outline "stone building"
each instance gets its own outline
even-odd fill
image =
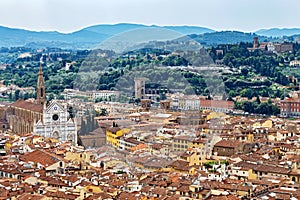
[[[34,130],[33,129],[34,122],[42,119],[43,112],[43,105],[39,104],[37,104],[23,100],[24,99],[19,99],[8,107],[6,115],[6,118],[9,124],[9,128],[15,133],[20,134],[26,133],[30,133]]]
[[[40,65],[38,76],[37,86],[36,91],[36,100],[33,102],[27,101],[20,99],[8,106],[5,117],[9,124],[9,128],[15,133],[20,134],[31,133],[39,135],[45,137],[55,138],[61,141],[70,141],[77,144],[77,128],[75,120],[71,119],[69,116],[68,110],[66,105],[63,105],[55,100],[47,103],[46,98],[45,87],[43,73],[42,69],[42,65]]]
[[[231,156],[240,152],[241,153],[243,153],[243,148],[244,146],[242,142],[234,140],[222,140],[220,141],[214,145],[213,150],[214,154],[216,154],[218,156]]]
[[[299,118],[300,116],[300,99],[299,97],[297,98],[288,98],[284,100],[282,100],[280,105],[281,115],[284,117],[295,117]]]
[[[33,130],[34,123],[40,120],[42,120],[43,116],[43,105],[46,101],[45,88],[43,74],[42,70],[42,66],[41,64],[39,70],[38,74],[37,89],[37,94],[36,101],[34,102],[26,101],[22,99],[20,99],[8,106],[6,113],[6,118],[9,124],[9,128],[15,133],[21,134],[26,133],[31,133]]]
[[[134,79],[135,85],[135,98],[144,99],[145,95],[145,79],[143,78],[136,78]]]
[[[67,106],[66,105],[64,106],[55,100],[51,101],[47,107],[44,103],[43,116],[43,118],[35,123],[34,125],[33,134],[39,135],[45,137],[58,139],[60,141],[68,141],[77,144],[77,128],[75,120],[69,117],[69,114],[67,110]]]

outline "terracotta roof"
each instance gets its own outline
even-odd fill
[[[116,199],[124,200],[128,200],[137,199],[136,195],[133,193],[125,192],[121,192]]]
[[[288,98],[286,99],[281,101],[281,103],[285,103],[289,102],[294,103],[295,102],[299,102],[300,100],[299,98]]]
[[[39,104],[35,104],[24,100],[22,99],[17,100],[15,103],[14,103],[9,106],[23,109],[28,110],[35,112],[39,112],[42,113],[43,111],[43,105]]]
[[[150,191],[151,191],[152,187],[148,185],[147,185],[143,187],[142,187],[141,191],[142,193],[146,193]]]
[[[180,160],[177,160],[175,161],[169,165],[171,167],[175,169],[187,171],[190,169],[189,162]]]
[[[107,130],[113,133],[115,133],[120,130],[122,129],[118,127],[110,127],[108,128],[107,129]]]
[[[243,167],[247,169],[251,169],[256,171],[270,173],[285,174],[287,174],[291,171],[288,169],[283,167],[271,165],[262,164],[264,165],[250,163],[248,162],[241,161],[241,162],[235,164],[236,166]]]
[[[76,174],[75,174],[68,176],[64,177],[64,179],[69,181],[73,183],[74,183],[80,179]]]
[[[233,195],[227,195],[217,196],[213,195],[209,197],[208,200],[238,200],[241,199],[237,197],[239,196]]]
[[[201,138],[199,138],[195,140],[194,139],[193,143],[206,143],[207,141],[208,140]]]
[[[156,187],[156,189],[155,187],[152,191],[152,194],[162,195],[166,195],[166,193],[167,193],[165,189],[163,188]]]
[[[190,192],[190,189],[188,185],[184,185],[180,186],[177,190],[178,191],[187,193]]]
[[[179,200],[180,199],[180,195],[178,194],[176,194],[171,196],[167,198],[165,199],[167,200]]]
[[[68,194],[64,192],[56,191],[58,192],[47,192],[45,195],[45,196],[54,198],[63,199],[74,199],[78,198],[78,195],[70,194]]]
[[[60,161],[61,161],[65,160],[54,154],[52,154],[43,150],[38,149],[34,151],[21,156],[20,160],[27,162],[31,162],[30,161],[35,163],[39,163],[44,166],[47,167]]]
[[[235,148],[237,147],[242,143],[236,140],[222,140],[220,141],[217,143],[216,143],[214,147],[222,147],[231,148]]]
[[[93,195],[86,198],[84,199],[87,200],[91,200],[100,199],[101,196],[101,199],[112,199],[112,196],[104,192],[100,192],[102,193],[94,194]]]

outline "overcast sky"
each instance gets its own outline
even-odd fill
[[[216,30],[238,30],[250,32],[263,28],[280,27],[300,27],[300,0],[0,0],[0,25],[4,26],[22,28],[33,30],[45,31],[52,30],[63,32],[71,32],[91,25],[100,24],[133,23],[138,23],[150,25],[193,25],[207,27]]]

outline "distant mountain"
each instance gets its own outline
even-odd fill
[[[108,35],[112,36],[116,34],[119,34],[128,31],[135,30],[133,29],[148,28],[150,27],[155,28],[163,28],[178,32],[179,33],[186,35],[191,34],[201,34],[205,33],[216,32],[213,30],[208,28],[193,26],[157,26],[155,25],[149,26],[138,24],[119,23],[121,24],[109,25],[98,25],[92,26],[82,29],[82,31],[89,31]]]
[[[68,34],[61,33],[53,31],[47,32],[41,32],[31,31],[20,29],[9,28],[0,26],[0,47],[23,46],[27,46],[33,44],[37,47],[53,47],[74,48],[82,46],[80,45],[87,46],[92,43],[102,41],[108,37],[107,35],[83,30]],[[47,46],[43,45],[47,44]]]
[[[299,35],[300,33],[300,28],[281,28],[283,29],[277,28],[272,28],[270,29],[262,29],[255,32],[256,34],[269,37],[281,37],[286,36]]]
[[[292,41],[300,41],[300,28],[286,28],[280,29],[276,28],[259,30],[254,33],[246,33],[235,31],[225,31],[217,32],[208,28],[193,26],[159,26],[153,25],[149,26],[140,24],[136,24],[120,23],[121,24],[107,25],[98,25],[90,26],[74,32],[66,34],[54,31],[43,31],[39,32],[0,26],[0,47],[23,46],[38,48],[49,47],[85,49],[99,47],[106,42],[105,47],[112,45],[116,48],[123,47],[129,44],[142,41],[143,42],[154,40],[171,40],[175,38],[182,38],[187,35],[204,45],[212,45],[230,43],[232,44],[242,42],[252,42],[255,35],[259,35],[259,41],[275,41],[279,37]],[[130,37],[125,33],[130,31]],[[114,38],[112,42],[110,38]]]
[[[234,44],[242,42],[253,42],[253,37],[258,35],[251,33],[246,33],[235,31],[223,31],[219,32],[207,33],[200,35],[191,35],[190,37],[194,39],[196,41],[203,45],[208,45],[208,46],[212,45],[223,44]],[[269,41],[273,39],[264,36],[260,36],[259,39],[259,41]]]
[[[0,47],[20,46],[43,47],[50,47],[75,48],[92,48],[98,46],[102,42],[107,39],[119,34],[127,31],[136,30],[142,28],[156,28],[168,29],[183,35],[192,34],[201,34],[210,32],[214,32],[214,30],[206,28],[191,26],[149,26],[137,24],[124,24],[106,25],[97,25],[88,27],[72,33],[66,34],[53,31],[54,32],[39,32],[20,29],[10,28],[0,26]]]

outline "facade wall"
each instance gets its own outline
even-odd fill
[[[213,152],[217,152],[217,155],[220,156],[231,156],[235,154],[235,150],[234,148],[218,147],[214,147],[213,150]]]
[[[124,134],[129,132],[131,130],[127,129],[120,129],[116,131],[114,131],[107,129],[106,132],[106,140],[107,144],[108,144],[118,149],[120,148],[120,137],[124,135]]]
[[[72,142],[77,145],[77,128],[76,121],[68,118],[69,113],[68,115],[67,109],[60,104],[54,101],[49,105],[49,106],[44,108],[43,115],[43,119],[37,122],[34,126],[33,133],[44,137],[53,138],[57,139],[60,141],[67,141]]]
[[[7,117],[6,117],[9,124],[9,128],[15,133],[21,134],[25,133],[29,133],[33,132],[34,124],[36,122],[43,119],[43,114],[41,113],[16,107],[10,107],[7,114]]]
[[[284,116],[296,116],[300,117],[300,102],[295,100],[296,101],[282,101],[281,104],[281,114]]]

